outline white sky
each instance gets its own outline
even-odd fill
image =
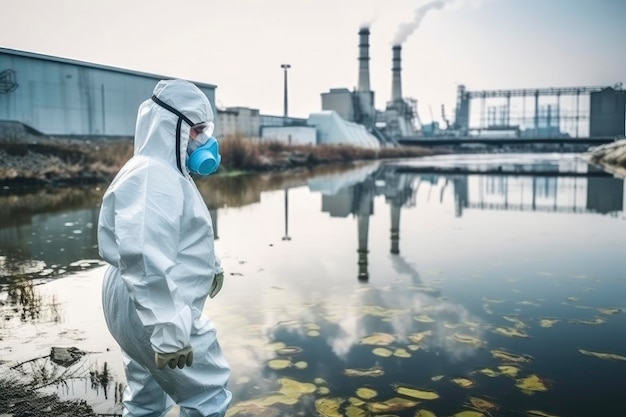
[[[430,119],[429,106],[438,120],[442,103],[446,105],[448,117],[452,116],[457,84],[461,83],[471,90],[505,88],[520,88],[610,85],[626,81],[626,0],[176,0],[1,0],[0,46],[214,84],[218,106],[246,106],[260,109],[262,113],[283,115],[283,63],[289,63],[289,115],[303,117],[321,109],[321,93],[340,86],[351,89],[358,83],[358,29],[365,23],[371,23],[370,54],[371,88],[375,91],[377,108],[383,108],[391,93],[391,44],[401,25],[412,20],[416,9],[428,3],[443,2],[445,7],[428,11],[420,25],[403,44],[403,94],[418,99],[419,113],[425,121]]]

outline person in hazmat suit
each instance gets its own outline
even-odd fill
[[[110,332],[121,348],[127,383],[123,396],[124,416],[165,416],[175,403],[180,406],[180,415],[186,417],[224,416],[233,395],[226,387],[230,374],[230,369],[218,342],[213,322],[203,315],[206,299],[215,297],[222,287],[223,275],[220,260],[214,251],[214,235],[210,214],[190,174],[208,175],[216,171],[221,161],[218,142],[212,136],[214,116],[211,105],[205,94],[192,83],[184,80],[161,80],[154,89],[153,96],[139,105],[134,142],[134,155],[121,169],[104,194],[98,222],[98,242],[100,255],[109,264],[103,282],[103,311]]]

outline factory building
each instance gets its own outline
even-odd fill
[[[369,52],[369,40],[370,32],[369,28],[361,28],[358,33],[359,37],[358,52],[358,88],[353,91],[343,88],[333,88],[321,95],[323,111],[332,111],[348,122],[355,122],[365,127],[374,140],[383,145],[394,145],[396,139],[409,136],[414,136],[418,133],[415,125],[416,115],[416,100],[403,97],[402,90],[401,45],[392,46],[392,66],[391,99],[387,104],[385,110],[381,111],[376,110],[374,104],[375,93],[370,89]]]
[[[25,125],[29,128],[48,135],[111,136],[133,136],[138,106],[145,100],[150,97],[157,82],[168,77],[22,51],[0,48],[0,121],[8,121]],[[212,104],[215,105],[215,85],[195,82],[198,87],[206,94]]]
[[[567,136],[578,137],[587,135],[585,131],[588,127],[588,137],[605,137],[624,136],[626,131],[626,92],[619,83],[615,87],[601,86],[593,86],[496,90],[468,91],[462,84],[457,88],[456,117],[451,129],[441,132],[441,136],[447,136],[454,133],[461,137],[497,135],[502,138],[511,135],[532,138],[555,138]],[[499,103],[494,106],[489,103]]]
[[[615,136],[623,136],[626,134],[625,130],[626,122],[626,91],[622,90],[617,90],[609,87],[599,91],[590,93],[590,102],[591,106],[590,113],[590,137]]]

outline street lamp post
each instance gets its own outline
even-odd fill
[[[286,123],[286,119],[288,116],[288,88],[287,75],[288,69],[292,67],[291,66],[290,64],[281,64],[281,67],[284,71],[284,115],[285,121]]]

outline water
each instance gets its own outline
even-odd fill
[[[622,393],[626,380],[626,306],[624,182],[592,168],[576,155],[440,156],[436,157],[294,173],[199,181],[199,187],[213,213],[218,238],[216,245],[228,276],[220,295],[207,303],[206,312],[216,323],[221,343],[233,369],[230,387],[234,396],[231,415],[281,415],[316,415],[316,407],[336,408],[339,415],[367,415],[367,409],[390,415],[413,416],[423,408],[443,417],[481,408],[494,416],[521,416],[533,409],[554,416],[626,416]],[[3,213],[0,222],[0,308],[5,318],[0,326],[0,359],[9,374],[27,378],[60,375],[65,382],[43,388],[66,398],[84,398],[100,413],[121,412],[119,393],[125,384],[119,351],[104,325],[99,296],[104,265],[98,261],[95,228],[102,187],[1,195]],[[74,346],[89,353],[68,369],[41,359],[18,365],[24,361],[48,355],[52,346]],[[400,386],[435,392],[439,398],[397,404],[384,402],[393,398],[409,399]],[[357,389],[367,387],[376,392],[374,399],[357,401]],[[517,363],[497,358],[499,351],[524,360]],[[353,370],[369,370],[374,376],[347,376]],[[519,387],[524,381],[540,383],[531,390]],[[294,395],[287,379],[301,382]],[[594,356],[594,352],[614,354],[613,360]],[[381,357],[373,351],[384,347]]]

